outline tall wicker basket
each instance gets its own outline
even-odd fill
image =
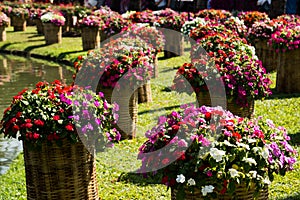
[[[122,89],[122,91],[120,91],[116,92],[114,98],[118,101],[114,101],[119,105],[119,109],[118,114],[119,114],[118,125],[115,125],[115,127],[119,131],[121,135],[121,139],[131,139],[135,138],[136,134],[136,130],[138,115],[138,94],[137,90],[132,93],[134,94],[131,94],[130,89],[126,88],[128,89]],[[101,91],[104,95],[105,99],[110,103],[115,103],[112,100],[113,89],[109,88],[104,88],[99,85],[98,85],[97,89],[97,93]]]
[[[40,20],[42,19],[35,19],[35,23],[37,28],[37,33],[40,34],[44,34],[44,30],[42,21]]]
[[[300,66],[299,68],[300,62],[300,49],[296,49],[296,50],[287,51],[283,53],[279,53],[278,56],[277,76],[276,83],[276,88],[278,92],[289,93],[300,93]]]
[[[241,117],[246,117],[250,118],[253,116],[254,110],[254,100],[253,100],[249,102],[247,107],[242,107],[238,105],[232,100],[231,102],[227,101],[227,109],[235,115],[237,115]],[[208,92],[200,92],[196,94],[196,97],[199,104],[199,106],[205,105],[208,106],[212,106],[211,100],[210,96]],[[214,97],[213,102],[220,102],[225,98],[218,97]]]
[[[44,23],[43,25],[45,38],[47,46],[48,45],[58,43],[62,43],[62,28],[61,26],[57,26],[51,23]]]
[[[258,57],[262,62],[263,67],[265,68],[267,72],[271,72],[277,69],[277,54],[267,43],[268,40],[256,40],[255,43],[256,54]]]
[[[26,22],[27,24],[25,16],[11,16],[12,25],[14,28],[14,32],[21,31],[26,31]]]
[[[0,41],[6,41],[6,33],[5,26],[0,26]]]
[[[178,56],[182,56],[184,52],[184,37],[176,32],[174,34],[173,30],[172,32],[167,31],[165,35],[164,33],[165,39],[165,45],[164,56],[165,58],[169,58]]]
[[[217,197],[216,199],[221,200],[230,200],[234,199],[241,200],[251,200],[255,199],[254,197],[255,189],[254,187],[247,190],[245,186],[243,185],[236,185],[236,189],[234,195],[235,196],[228,195],[230,194],[225,194]],[[185,196],[184,200],[203,200],[205,199],[202,194],[200,190],[195,190],[193,194],[188,191],[185,191]],[[268,200],[268,187],[265,187],[258,195],[256,198],[256,200]],[[178,191],[176,189],[172,188],[171,191],[171,200],[177,200],[176,197]]]
[[[152,96],[151,87],[151,83],[150,81],[146,81],[148,82],[146,83],[142,86],[138,88],[138,103],[143,103],[152,102]]]
[[[30,200],[71,200],[99,200],[96,176],[96,168],[94,156],[90,153],[87,150],[81,142],[72,145],[67,139],[62,139],[63,145],[60,147],[55,144],[51,145],[44,143],[40,150],[29,150],[25,142],[23,144],[26,177],[27,199]]]
[[[82,40],[83,50],[89,50],[97,48],[100,48],[100,32],[98,27],[83,27],[81,28],[81,32]]]

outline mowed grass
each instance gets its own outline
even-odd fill
[[[140,161],[136,159],[139,147],[145,140],[144,133],[155,125],[159,116],[170,112],[173,110],[178,110],[180,105],[193,102],[195,101],[195,95],[190,96],[185,94],[179,94],[170,90],[177,67],[189,61],[188,51],[186,51],[184,56],[167,59],[163,59],[163,54],[159,54],[159,77],[151,80],[153,102],[149,103],[139,104],[138,111],[139,111],[137,133],[137,138],[133,140],[126,140],[119,143],[114,148],[102,153],[98,153],[96,158],[97,162],[97,172],[99,195],[102,199],[151,199],[155,200],[162,199],[170,199],[170,190],[167,191],[167,187],[160,184],[160,177],[150,178],[143,178],[133,172],[140,166]],[[276,125],[284,126],[288,131],[291,136],[293,145],[299,150],[300,140],[300,94],[287,95],[275,93],[272,97],[264,100],[255,102],[255,117],[262,116],[266,119],[270,119],[274,121]],[[9,171],[4,175],[0,176],[0,199],[6,200],[9,199],[26,199],[25,172],[22,152],[14,161]],[[300,199],[300,165],[298,160],[295,166],[295,170],[289,173],[284,177],[276,176],[274,181],[269,188],[270,199],[294,199],[292,200]],[[33,48],[30,52],[39,53],[43,55],[51,55],[56,59],[60,56],[65,55],[64,59],[72,59],[76,57],[78,52],[65,54],[65,52],[77,51],[81,50],[81,42],[80,38],[63,38],[63,44],[59,45],[42,46],[37,48]],[[2,47],[6,44],[10,44],[4,47],[11,50],[25,50],[33,46],[43,45],[42,36],[36,36],[34,45],[28,40],[29,35],[25,41],[20,38],[12,39],[14,34],[30,35],[34,34],[34,28],[29,28],[25,33],[18,33],[8,32],[8,41],[0,44]],[[68,49],[63,50],[64,42],[69,42]],[[274,71],[271,75],[273,82],[277,79]],[[274,90],[275,84],[272,85]]]

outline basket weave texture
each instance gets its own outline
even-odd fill
[[[14,32],[19,31],[26,31],[26,24],[27,24],[26,20],[24,16],[16,17],[18,16],[11,16],[11,19],[12,25],[14,28]]]
[[[0,29],[0,41],[6,41],[6,31],[4,26],[1,26]]]
[[[61,26],[57,26],[51,23],[44,23],[43,25],[44,29],[44,33],[46,42],[47,45],[51,44],[60,43],[58,44],[62,43],[62,28]]]
[[[83,50],[89,50],[97,48],[100,48],[100,32],[98,27],[83,27],[81,28],[81,32],[82,40]]]
[[[254,100],[252,100],[249,102],[247,107],[242,107],[236,104],[234,100],[230,101],[230,103],[227,99],[226,105],[226,109],[231,112],[235,115],[237,115],[241,117],[246,117],[250,118],[253,116],[254,110]],[[209,93],[207,92],[200,92],[196,94],[196,97],[199,104],[199,106],[205,105],[208,106],[212,106],[212,102],[222,103],[222,100],[226,99],[225,98],[224,96],[223,98],[216,96],[218,97],[214,97],[214,99],[211,99]],[[225,105],[221,105],[219,106],[223,106]],[[214,106],[216,106],[215,104]]]
[[[138,103],[143,103],[152,102],[152,98],[151,85],[150,81],[146,81],[148,82],[146,83],[142,86],[138,88]]]
[[[254,195],[255,189],[254,187],[247,190],[245,186],[243,185],[236,185],[236,189],[234,195],[235,196],[232,196],[228,194],[224,194],[220,196],[217,197],[218,200],[234,200],[232,199],[241,200],[251,200],[255,199],[258,200],[268,200],[269,193],[268,192],[268,187],[266,187],[260,192],[256,198],[255,197]],[[200,190],[195,190],[193,194],[188,191],[185,191],[185,196],[184,200],[203,200],[205,199],[202,194]],[[173,188],[171,190],[171,200],[176,200],[176,198],[177,190]]]
[[[164,34],[165,38],[165,45],[164,56],[165,58],[169,58],[178,56],[182,56],[184,52],[184,37],[178,33],[176,31],[175,34],[172,30],[172,32],[166,32],[166,34]]]
[[[72,145],[67,139],[62,139],[63,144],[61,148],[55,144],[51,145],[43,144],[41,150],[29,150],[24,142],[23,145],[26,177],[27,199],[30,200],[71,200],[99,200],[96,176],[96,167],[94,157],[87,150],[81,142]]]
[[[112,125],[120,132],[121,136],[121,139],[130,139],[135,138],[136,134],[136,128],[138,117],[138,93],[136,89],[133,93],[129,88],[126,87],[120,91],[114,92],[114,95],[112,100],[113,89],[111,88],[104,88],[98,85],[97,89],[97,93],[101,91],[104,95],[105,99],[110,103],[112,103],[116,102],[119,106],[119,112],[118,110],[119,118],[117,124],[118,125]]]
[[[38,34],[44,34],[44,30],[42,21],[40,20],[42,19],[35,19],[35,21],[37,29]]]
[[[279,53],[278,56],[277,76],[276,81],[276,87],[278,92],[289,93],[299,93],[300,91],[300,49],[296,49],[296,50],[287,51],[283,53]]]
[[[259,40],[255,42],[256,55],[258,56],[259,60],[263,61],[262,62],[263,67],[265,68],[267,72],[271,72],[277,69],[277,54],[272,48],[268,46],[267,41],[268,40]]]

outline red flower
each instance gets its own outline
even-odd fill
[[[12,129],[14,131],[12,132],[17,132],[20,128],[18,125],[14,125]]]
[[[169,183],[169,186],[174,186],[176,182],[177,181],[173,178],[172,178]]]
[[[69,124],[64,127],[69,131],[74,131],[73,125],[71,124]]]
[[[78,60],[82,60],[83,58],[80,54],[77,58]]]
[[[172,127],[171,133],[173,134],[177,133],[180,127],[181,126],[179,126],[176,124],[175,123]]]
[[[53,115],[53,120],[57,121],[61,118],[60,117],[59,115],[55,115],[54,117]]]
[[[162,160],[162,164],[165,165],[169,164],[169,162],[170,162],[168,158],[166,158]]]
[[[223,188],[220,192],[220,194],[225,194],[227,190],[227,183],[228,185],[227,180],[224,180],[223,184]]]
[[[37,126],[42,126],[40,127],[44,126],[44,122],[42,120],[38,119],[39,120],[34,120],[34,124]]]
[[[40,88],[46,84],[43,82],[38,82],[36,85],[37,88]]]
[[[22,112],[18,112],[16,115],[16,118],[20,118],[22,114]]]
[[[238,140],[236,141],[240,141],[241,137],[242,138],[240,134],[236,132],[233,132],[232,136],[233,134],[233,138],[234,137]]]
[[[33,124],[31,123],[26,123],[25,126],[25,128],[29,128],[28,129],[32,128]]]
[[[11,107],[9,107],[5,109],[4,114],[4,115],[9,111],[11,110]]]
[[[169,183],[168,182],[168,178],[169,180],[168,176],[164,176],[162,179],[162,183],[165,184]]]
[[[34,133],[33,136],[34,139],[37,139],[41,136],[37,133]]]
[[[205,120],[208,121],[211,119],[211,113],[210,112],[206,112],[205,115]]]

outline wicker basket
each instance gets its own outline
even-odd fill
[[[138,103],[143,103],[152,102],[152,98],[151,85],[150,81],[146,81],[148,82],[142,86],[138,88]]]
[[[6,31],[4,26],[0,26],[0,41],[6,41]]]
[[[121,139],[131,139],[135,138],[136,134],[137,119],[138,113],[138,94],[137,90],[132,93],[134,94],[131,94],[130,89],[126,88],[127,89],[122,89],[122,91],[116,92],[114,98],[116,100],[115,102],[119,105],[119,109],[118,114],[119,114],[118,125],[115,125],[115,127],[119,131],[121,135]],[[97,93],[101,91],[102,92],[103,92],[105,98],[109,103],[113,103],[112,101],[112,97],[113,89],[109,88],[104,88],[99,85],[98,85],[97,89]]]
[[[58,43],[62,43],[62,28],[61,26],[57,26],[51,23],[43,23],[44,31],[45,38],[47,46],[48,45]]]
[[[82,40],[83,50],[88,50],[98,48],[100,48],[100,32],[98,27],[83,27],[81,28],[81,32]]]
[[[42,21],[40,20],[42,19],[35,19],[35,23],[37,28],[37,33],[40,34],[44,34],[44,30]]]
[[[300,91],[300,66],[299,68],[300,62],[300,49],[296,49],[296,50],[287,51],[284,53],[279,53],[278,56],[277,76],[276,83],[276,88],[278,92],[289,93],[299,93]]]
[[[268,46],[267,41],[269,40],[256,40],[255,43],[256,54],[258,57],[262,62],[263,67],[265,68],[267,72],[271,72],[277,69],[277,54],[272,48]]]
[[[184,38],[181,34],[177,33],[179,32],[167,31],[165,35],[164,33],[165,39],[165,45],[164,56],[165,58],[169,58],[178,56],[182,56],[184,52]]]
[[[234,100],[230,101],[232,102],[227,101],[227,106],[226,104],[227,109],[235,115],[237,115],[241,117],[246,117],[250,118],[253,116],[254,110],[254,100],[250,101],[248,107],[240,107],[240,106],[236,104]],[[212,106],[210,96],[208,92],[201,92],[196,94],[196,97],[199,104],[199,106],[205,105],[208,106]],[[223,102],[221,101],[225,98],[219,97],[214,97],[213,102]]]
[[[234,195],[235,196],[232,196],[228,194],[224,194],[220,196],[217,197],[218,200],[230,200],[234,199],[241,200],[251,200],[255,199],[254,196],[255,189],[254,187],[247,190],[245,186],[243,185],[236,185],[236,189]],[[202,194],[200,190],[195,190],[193,194],[186,190],[185,192],[185,196],[184,200],[203,200],[205,199]],[[268,191],[268,187],[266,186],[258,195],[256,198],[256,200],[266,200],[270,199],[268,197],[269,194]],[[178,191],[176,189],[172,188],[171,189],[171,200],[176,200],[176,195]]]
[[[62,139],[63,145],[61,148],[55,144],[51,145],[43,144],[41,150],[28,150],[27,144],[23,143],[24,157],[26,177],[27,199],[30,200],[71,200],[99,200],[96,176],[96,166],[94,157],[87,150],[81,142],[72,145],[67,139]]]
[[[14,28],[14,32],[21,31],[26,31],[26,18],[23,16],[18,17],[16,16],[12,16],[11,19],[12,25]]]

